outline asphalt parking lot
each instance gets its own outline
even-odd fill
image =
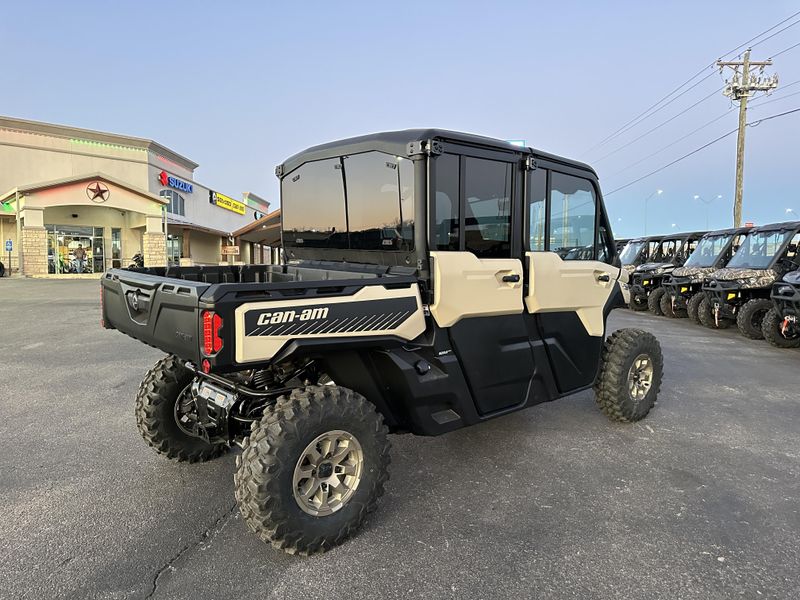
[[[800,593],[800,376],[800,350],[780,350],[741,338],[735,330],[715,332],[681,321],[617,310],[610,328],[636,326],[655,332],[665,352],[665,379],[658,405],[647,419],[633,426],[607,422],[587,392],[438,438],[394,437],[392,478],[380,507],[357,538],[326,554],[309,558],[286,556],[261,543],[242,523],[233,499],[233,456],[202,465],[174,464],[154,454],[139,437],[133,417],[133,397],[144,372],[161,354],[120,334],[100,329],[97,281],[0,280],[0,405],[2,409],[0,488],[0,595],[4,598],[644,598],[796,598]]]

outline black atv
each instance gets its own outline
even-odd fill
[[[727,266],[711,274],[703,288],[707,298],[700,303],[699,312],[701,323],[707,327],[722,329],[736,323],[743,336],[752,339],[763,339],[762,321],[767,313],[773,306],[771,295],[773,284],[786,274],[799,268],[797,249],[800,242],[800,222],[786,222],[753,228]]]
[[[689,317],[692,321],[699,323],[699,306],[704,296],[702,289],[705,278],[715,271],[725,266],[738,249],[750,228],[735,228],[709,232],[699,242],[695,250],[682,266],[675,269],[672,274],[665,277],[662,284],[665,290],[661,298],[661,310],[664,316],[675,318]]]
[[[781,348],[795,348],[800,347],[800,324],[798,320],[800,316],[800,270],[788,273],[784,276],[782,281],[773,285],[771,296],[774,306],[766,314],[762,322],[762,332],[765,339],[774,346]]]
[[[675,268],[682,266],[691,255],[698,242],[706,232],[692,232],[663,237],[657,247],[649,262],[640,265],[634,270],[631,280],[630,308],[637,311],[649,310],[656,315],[662,315],[661,304],[662,297],[665,293],[662,283],[665,277],[671,274]]]

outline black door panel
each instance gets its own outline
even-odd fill
[[[537,313],[541,335],[547,349],[558,388],[562,394],[591,385],[595,379],[603,344],[603,336],[589,336],[576,312]]]

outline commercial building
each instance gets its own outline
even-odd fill
[[[244,228],[269,213],[269,202],[247,191],[238,199],[209,188],[194,180],[195,162],[152,140],[0,116],[0,240],[12,246],[11,267],[27,275],[100,273],[111,267],[128,266],[135,254],[143,253],[145,265],[186,264],[216,264],[228,258],[222,247],[231,244],[233,232]],[[236,261],[251,262],[271,257],[260,245],[243,239]],[[8,263],[8,252],[0,260]]]

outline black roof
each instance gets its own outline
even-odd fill
[[[758,232],[763,231],[800,229],[800,221],[789,221],[787,222],[775,223],[758,226],[751,228],[750,231]]]
[[[432,128],[420,128],[376,133],[334,141],[308,148],[286,159],[282,164],[284,175],[306,162],[339,156],[343,154],[352,154],[374,150],[381,151],[400,156],[407,156],[408,143],[434,139],[446,142],[450,142],[517,153],[521,155],[532,155],[553,161],[566,163],[572,166],[589,171],[596,176],[596,172],[587,164],[530,148],[517,146],[506,141],[480,135]]]
[[[753,230],[753,227],[740,227],[736,228],[731,228],[715,230],[707,232],[706,236],[736,235],[734,234],[747,233]]]

